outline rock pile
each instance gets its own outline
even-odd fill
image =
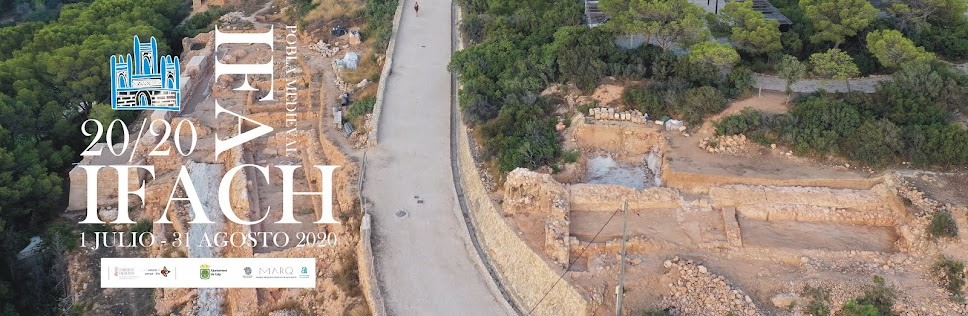
[[[932,214],[936,211],[941,209],[942,207],[941,203],[933,199],[928,197],[921,191],[906,181],[903,181],[897,185],[897,192],[899,196],[907,200],[904,202],[910,201],[911,205],[916,207],[915,214],[920,217]]]
[[[327,43],[322,40],[318,41],[320,42],[314,43],[309,45],[309,49],[315,51],[319,53],[325,57],[332,57],[336,55],[340,51],[341,47],[340,48],[339,43],[331,44]],[[344,45],[342,48],[346,48],[348,46]]]
[[[630,121],[634,123],[647,123],[649,118],[648,114],[644,114],[637,110],[634,110],[619,112],[613,108],[597,107],[589,109],[589,116],[599,120],[609,120]]]
[[[341,92],[352,92],[351,84],[346,82],[342,79],[341,73],[341,69],[335,61],[331,63],[335,76],[334,83]]]
[[[679,314],[688,315],[724,315],[731,313],[738,315],[760,315],[752,299],[741,290],[731,287],[726,281],[724,277],[710,273],[706,267],[695,263],[691,260],[682,260],[677,257],[666,261],[662,264],[670,273],[679,275],[674,283],[668,284],[671,290],[671,295],[662,298],[662,305],[669,306],[676,310]]]
[[[749,149],[751,145],[746,136],[742,134],[736,135],[727,135],[710,138],[706,138],[700,141],[699,147],[710,153],[721,153],[738,154],[744,152]]]
[[[254,20],[252,17],[246,17],[243,12],[239,11],[236,11],[225,14],[219,18],[219,30],[239,30],[252,29],[253,25],[252,24]]]

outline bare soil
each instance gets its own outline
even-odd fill
[[[834,251],[869,251],[894,252],[894,244],[898,239],[897,234],[892,227],[883,227],[829,223],[813,223],[786,221],[778,222],[756,221],[739,219],[739,224],[741,228],[744,246],[766,247],[796,249],[812,249]]]

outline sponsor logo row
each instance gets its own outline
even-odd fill
[[[314,288],[316,283],[315,258],[101,258],[101,288]]]

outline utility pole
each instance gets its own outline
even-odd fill
[[[623,233],[621,251],[620,273],[619,280],[616,290],[616,305],[615,316],[622,316],[622,305],[624,294],[625,269],[626,255],[627,226],[628,221],[627,200],[623,201],[623,215],[624,219],[623,224]]]

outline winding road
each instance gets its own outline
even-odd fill
[[[420,0],[420,17],[414,15],[413,0],[406,0],[398,31],[391,72],[387,79],[384,102],[379,123],[379,144],[368,153],[363,194],[372,205],[368,208],[373,217],[374,261],[379,287],[390,315],[499,315],[512,313],[510,308],[487,274],[482,273],[480,259],[472,246],[457,203],[450,157],[451,78],[447,68],[451,52],[451,0]]]

